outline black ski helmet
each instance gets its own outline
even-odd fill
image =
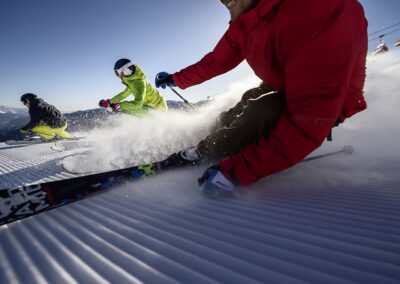
[[[24,103],[22,104],[26,104],[26,103],[31,101],[33,99],[38,97],[34,94],[30,93],[25,93],[27,94],[22,95],[20,100],[22,100],[20,101]]]
[[[122,74],[126,76],[131,76],[134,72],[135,74],[136,66],[132,61],[128,59],[122,58],[117,61],[114,66],[114,70],[117,76],[120,77]]]

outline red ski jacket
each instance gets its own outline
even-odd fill
[[[255,182],[261,178],[285,169],[297,163],[322,144],[339,117],[342,121],[356,113],[366,109],[366,104],[362,92],[365,79],[367,44],[367,24],[362,6],[355,0],[260,0],[256,7],[231,21],[229,28],[214,49],[198,62],[172,75],[174,82],[182,89],[205,81],[232,69],[246,59],[257,76],[280,92],[284,92],[286,97],[286,108],[275,130],[270,134],[268,139],[262,139],[250,145],[236,154],[221,161],[220,165],[225,176],[229,177],[228,172],[233,170],[240,184],[245,185]]]

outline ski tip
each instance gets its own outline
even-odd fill
[[[350,154],[351,154],[355,151],[354,150],[353,146],[349,145],[345,145],[343,148],[343,152]]]
[[[71,136],[71,137],[63,139],[60,140],[69,141],[73,141],[80,140],[85,138],[87,137],[79,136]]]
[[[55,151],[60,152],[61,152],[65,151],[65,147],[56,145],[52,145],[50,148]]]

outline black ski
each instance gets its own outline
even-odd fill
[[[195,163],[188,162],[184,162],[179,158],[179,154],[175,153],[163,161],[100,173],[82,176],[68,179],[29,185],[6,189],[0,189],[0,226],[24,218],[67,204],[85,197],[105,190],[128,181],[132,181],[144,178],[166,170],[178,168],[189,165],[195,165]],[[340,153],[352,153],[354,149],[350,146],[345,146],[343,149],[336,151],[304,159],[303,162],[322,158]]]
[[[334,151],[326,153],[313,156],[304,159],[300,162],[306,162],[319,159],[330,156],[335,155],[340,153],[344,153],[351,154],[353,153],[354,149],[351,145],[346,145],[340,150]]]
[[[62,180],[35,184],[0,190],[0,226],[24,218],[58,207],[83,198],[90,195],[100,192],[119,184],[126,182],[148,177],[165,170],[186,166],[176,161],[175,154],[160,162],[147,164],[116,170]]]
[[[16,140],[9,140],[5,141],[5,144],[10,145],[28,145],[37,144],[50,143],[54,143],[58,141],[77,141],[84,138],[85,137],[72,137],[68,138],[50,139],[49,140],[41,139],[34,139]]]
[[[316,160],[334,155],[338,154],[343,153],[351,154],[354,150],[352,146],[350,145],[345,145],[342,149],[329,152],[308,157],[307,157],[300,162],[306,162]],[[85,171],[80,171],[74,170],[69,167],[65,165],[65,160],[72,157],[82,155],[86,155],[81,153],[77,154],[66,156],[61,160],[61,165],[63,169],[66,173],[77,175],[87,175],[92,174],[95,172]]]

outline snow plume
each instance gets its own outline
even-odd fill
[[[214,124],[219,113],[235,105],[240,99],[242,94],[249,86],[254,87],[260,83],[252,78],[230,86],[229,90],[213,98],[206,104],[194,111],[180,111],[170,110],[166,112],[152,112],[150,116],[141,118],[124,114],[110,115],[108,119],[102,123],[103,127],[94,130],[87,135],[92,148],[83,155],[78,156],[74,159],[68,159],[69,163],[75,163],[77,167],[84,172],[96,172],[157,161],[165,158],[173,153],[195,145],[208,134]]]
[[[368,105],[368,109],[350,118],[343,124],[333,130],[333,142],[326,142],[310,156],[342,149],[346,145],[352,145],[356,151],[352,154],[342,154],[299,164],[287,170],[265,178],[243,190],[245,195],[251,196],[260,194],[267,197],[269,192],[287,188],[299,190],[304,187],[321,188],[342,184],[347,186],[391,179],[398,168],[400,137],[398,123],[400,119],[400,94],[400,52],[392,52],[383,55],[368,58],[367,69],[367,78],[365,86],[365,95]],[[162,159],[172,153],[197,144],[204,137],[208,134],[220,112],[233,106],[247,89],[257,86],[259,81],[256,77],[230,86],[226,92],[217,96],[208,104],[193,112],[170,111],[166,113],[154,112],[151,117],[137,118],[125,115],[119,116],[111,116],[105,128],[94,130],[89,136],[95,145],[91,151],[86,163],[96,171],[150,162]],[[188,193],[188,187],[197,190],[196,179],[203,171],[205,167],[192,170],[181,170],[154,178],[150,186],[142,185],[144,191],[169,192],[159,196],[169,195],[174,196],[176,191]],[[81,166],[85,161],[77,161]]]
[[[399,126],[400,116],[400,50],[396,51],[381,55],[368,57],[367,66],[367,77],[365,87],[365,95],[368,106],[367,110],[354,117],[351,121],[346,129],[349,130],[344,134],[349,138],[355,140],[361,149],[365,150],[365,154],[373,158],[385,158],[399,156],[400,138]],[[356,130],[360,133],[358,134],[352,130]]]
[[[87,136],[93,146],[86,155],[77,156],[77,163],[83,163],[86,165],[84,171],[92,169],[93,171],[106,170],[125,167],[152,162],[163,159],[174,152],[195,145],[201,138],[207,134],[208,129],[212,122],[211,115],[207,116],[204,112],[196,112],[190,113],[174,111],[170,111],[166,113],[160,112],[152,112],[151,116],[142,118],[126,115],[111,115],[104,125],[104,126],[93,131]]]

